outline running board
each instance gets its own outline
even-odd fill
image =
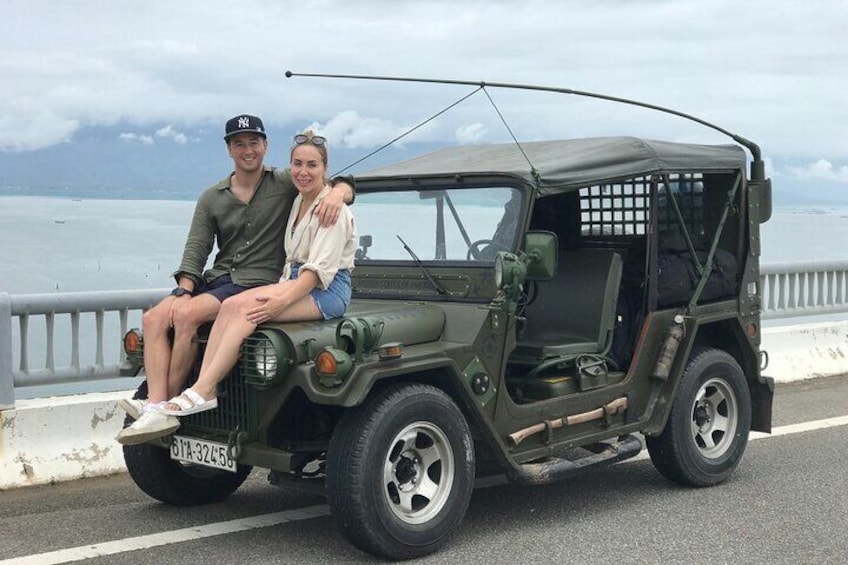
[[[590,450],[595,447],[600,448],[598,451],[577,460],[572,460],[561,458],[552,458],[542,462],[524,464],[512,467],[509,474],[509,478],[512,482],[531,485],[547,484],[572,477],[594,467],[610,464],[636,456],[642,450],[642,443],[635,435],[625,435],[613,443],[599,443],[585,448]]]
[[[305,494],[309,494],[324,497],[326,497],[326,492],[323,477],[311,479],[293,476],[289,473],[272,470],[270,470],[267,479],[271,485]]]

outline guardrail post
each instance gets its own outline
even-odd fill
[[[12,347],[11,314],[11,299],[9,293],[0,293],[0,410],[10,409],[14,408],[15,402],[13,375]]]

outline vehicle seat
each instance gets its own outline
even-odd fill
[[[622,273],[622,260],[619,254],[611,250],[586,248],[562,253],[554,280],[539,283],[537,299],[525,309],[526,322],[524,330],[511,357],[511,361],[537,363],[545,359],[582,354],[606,354],[610,349],[615,325],[616,305]]]

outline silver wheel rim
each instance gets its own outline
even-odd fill
[[[419,524],[427,522],[436,516],[448,500],[454,479],[455,465],[450,443],[444,432],[437,426],[428,422],[416,422],[409,425],[396,435],[390,445],[384,462],[383,477],[383,490],[388,506],[397,518],[408,524]]]
[[[718,378],[713,378],[704,383],[696,394],[691,416],[691,434],[696,447],[701,455],[708,459],[715,459],[721,457],[730,449],[736,434],[739,416],[739,409],[736,396],[731,388],[725,380]]]

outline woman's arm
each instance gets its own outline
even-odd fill
[[[347,266],[343,264],[343,257],[347,252],[352,259],[354,234],[353,217],[348,208],[344,208],[337,223],[328,227],[318,227],[310,241],[307,255],[300,268],[301,272],[308,269],[316,273],[319,279],[318,287],[327,289],[339,269]]]
[[[247,311],[246,316],[249,322],[258,325],[270,320],[275,320],[290,306],[309,294],[320,282],[317,274],[310,270],[301,269],[296,279],[283,282],[265,287],[268,291],[258,293],[255,297],[257,305]]]

